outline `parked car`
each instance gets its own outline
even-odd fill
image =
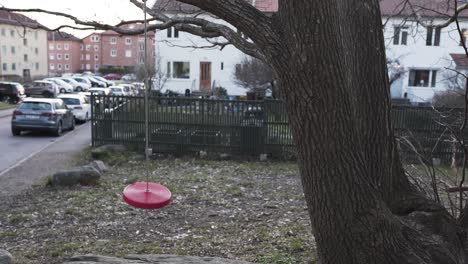
[[[87,78],[91,83],[93,88],[94,87],[99,87],[103,88],[107,87],[107,83],[101,81],[95,78],[93,77],[95,76],[83,76],[83,78]]]
[[[117,86],[125,88],[124,89],[124,93],[125,91],[126,95],[137,95],[138,93],[136,87],[132,84],[120,84]]]
[[[87,91],[90,88],[92,87],[91,81],[89,79],[82,77],[72,76],[74,77],[70,77],[80,84],[80,86],[76,88],[75,92],[76,91],[81,92],[83,91]]]
[[[122,76],[121,80],[128,81],[135,81],[136,79],[136,75],[132,73],[128,74],[126,74]]]
[[[89,120],[91,112],[91,106],[89,101],[85,95],[83,94],[62,94],[57,97],[63,100],[68,108],[72,110],[73,113],[76,120],[83,123]]]
[[[103,76],[105,79],[110,80],[119,80],[123,77],[121,75],[117,74],[107,74]]]
[[[0,82],[0,101],[7,103],[15,104],[22,100],[26,97],[24,88],[20,83],[12,82]]]
[[[73,130],[75,127],[75,120],[72,111],[68,109],[63,100],[59,99],[35,98],[26,98],[15,110],[13,113],[11,123],[11,131],[14,136],[19,136],[22,131],[48,131],[53,132],[55,136],[60,136],[65,129]]]
[[[110,95],[111,91],[109,88],[92,88],[88,90],[88,92],[93,93],[95,93],[101,95]]]
[[[92,87],[84,83],[78,82],[74,79],[71,77],[62,77],[59,79],[73,86],[73,91],[87,91],[87,90]]]
[[[124,96],[128,95],[126,91],[125,93],[125,87],[119,86],[112,86],[108,88],[111,90],[111,94],[114,95],[120,96]]]
[[[54,83],[58,86],[60,94],[61,93],[72,93],[74,89],[72,88],[74,87],[61,79],[57,78],[47,78],[43,80],[46,81],[50,81]]]
[[[112,107],[114,104],[111,98],[105,97],[106,98],[98,97],[97,97],[94,103],[95,103],[96,106],[102,105],[107,108]],[[111,94],[111,90],[108,88],[92,88],[88,90],[91,95],[93,95],[94,94],[107,96]],[[104,104],[101,104],[102,99],[104,102]]]
[[[40,96],[48,98],[55,98],[59,92],[58,86],[54,83],[49,81],[34,81],[34,82],[27,84],[24,85],[25,91],[26,96]]]
[[[113,86],[114,84],[115,83],[100,76],[95,76],[97,75],[93,76],[94,78],[103,82],[106,83],[107,87]]]

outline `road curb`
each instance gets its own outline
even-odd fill
[[[12,110],[14,109],[17,107],[16,106],[12,107],[3,109],[0,110],[0,118],[8,117],[12,115],[12,111],[11,112],[8,110]]]

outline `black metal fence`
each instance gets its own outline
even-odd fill
[[[154,152],[180,154],[187,154],[202,151],[241,155],[256,155],[264,153],[280,158],[295,156],[295,149],[289,127],[285,106],[281,101],[272,100],[260,101],[240,101],[200,99],[177,97],[149,97],[149,144]],[[143,149],[145,144],[145,108],[144,97],[127,97],[94,95],[91,100],[93,105],[92,122],[92,142],[94,146],[106,144],[121,144]]]
[[[178,97],[151,97],[149,99],[149,144],[153,151],[161,153],[186,154],[202,151],[240,155],[256,155],[264,153],[276,158],[288,158],[295,157],[295,151],[285,106],[282,101],[275,100],[253,101],[240,101],[201,99]],[[463,120],[463,112],[459,109],[436,109],[429,107],[393,106],[392,111],[394,128],[403,158],[410,161],[418,161],[422,159],[429,162],[434,158],[446,163],[461,158],[462,149],[456,137]],[[92,142],[94,146],[106,144],[121,144],[143,149],[145,144],[145,108],[144,97],[103,96],[94,95],[91,100],[93,105],[92,118]]]

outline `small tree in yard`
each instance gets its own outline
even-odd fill
[[[256,92],[259,90],[264,90],[268,88],[266,87],[271,87],[272,91],[271,92],[275,95],[274,87],[275,89],[274,80],[275,80],[274,75],[273,69],[260,60],[256,58],[248,57],[244,57],[240,64],[237,65],[234,73],[235,81],[238,85],[242,86],[252,92]]]
[[[153,85],[153,89],[158,90],[162,90],[166,83],[167,78],[166,73],[162,70],[161,65],[161,58],[158,56],[147,61],[146,66],[142,64],[135,66],[135,73],[137,80],[142,81],[146,80],[145,79],[147,75],[149,79],[148,81]]]
[[[446,81],[448,89],[443,92],[436,93],[433,98],[433,105],[437,107],[449,107],[460,108],[465,107],[465,90],[466,76],[459,72],[451,72],[446,75]]]
[[[406,263],[468,263],[467,239],[468,217],[468,207],[464,207],[460,217],[451,215],[439,204],[425,196],[409,181],[400,161],[390,119],[389,78],[387,73],[381,14],[378,0],[336,0],[322,1],[300,0],[279,0],[279,11],[272,16],[266,15],[244,0],[178,0],[183,3],[191,4],[226,21],[237,29],[202,19],[197,11],[193,16],[187,14],[167,16],[156,9],[150,10],[149,14],[160,23],[150,25],[150,30],[174,27],[179,30],[209,38],[221,37],[245,53],[268,63],[271,67],[281,87],[282,96],[287,104],[289,119],[297,148],[303,188],[317,247],[318,258],[321,264]],[[100,29],[111,30],[124,34],[140,34],[141,30],[127,31],[114,26],[85,21],[72,17],[75,23]],[[135,6],[142,7],[142,3],[135,0],[130,0]],[[12,11],[39,11],[35,10],[6,9]],[[466,9],[468,4],[461,4],[458,9]]]

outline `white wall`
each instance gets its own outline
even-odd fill
[[[236,66],[246,55],[231,45],[227,46],[221,51],[219,47],[199,49],[193,48],[194,46],[201,47],[211,46],[211,44],[199,37],[183,32],[179,32],[179,38],[167,38],[167,30],[156,31],[156,57],[160,56],[161,62],[161,68],[165,73],[167,70],[167,62],[180,61],[190,62],[190,79],[178,79],[168,78],[162,91],[171,90],[183,94],[186,89],[195,90],[199,90],[200,78],[200,62],[211,62],[211,83],[216,82],[216,86],[221,86],[227,89],[229,95],[245,95],[246,90],[235,83],[233,77]],[[222,70],[221,67],[222,62],[224,66]],[[219,24],[224,22],[217,21]],[[213,20],[211,17],[207,19]]]
[[[388,22],[384,16],[383,21],[386,24],[384,30],[387,58],[398,59],[404,68],[404,74],[399,81],[396,81],[392,86],[391,97],[403,97],[405,92],[412,102],[430,102],[435,93],[445,91],[447,88],[446,76],[454,73],[445,68],[455,69],[455,65],[450,56],[450,53],[464,53],[463,49],[460,45],[460,38],[456,30],[456,26],[453,22],[449,27],[443,28],[442,27],[439,46],[426,46],[426,39],[427,29],[414,22],[409,21],[403,22],[402,18],[390,18]],[[409,69],[424,69],[437,70],[436,87],[415,87],[409,85]],[[409,26],[409,33],[407,45],[393,45],[394,27],[395,26],[404,24],[405,26]],[[468,28],[468,21],[461,21],[461,28]],[[435,20],[434,24],[440,23],[442,20]]]
[[[7,71],[1,71],[2,74],[13,75],[11,74],[22,76],[23,74],[23,69],[29,69],[32,77],[40,75],[46,75],[48,67],[47,54],[47,32],[44,30],[35,30],[27,28],[25,33],[24,27],[0,24],[0,30],[5,29],[5,36],[0,36],[0,71],[3,63],[7,63]],[[24,62],[24,55],[28,54],[28,61]],[[11,46],[15,47],[15,54],[11,52]],[[16,63],[16,70],[12,70],[12,64]],[[11,29],[15,32],[13,38],[10,33]],[[25,37],[27,40],[27,45],[24,45],[23,40]],[[6,53],[3,52],[3,46],[6,46]],[[36,68],[36,63],[38,64],[38,68]]]

